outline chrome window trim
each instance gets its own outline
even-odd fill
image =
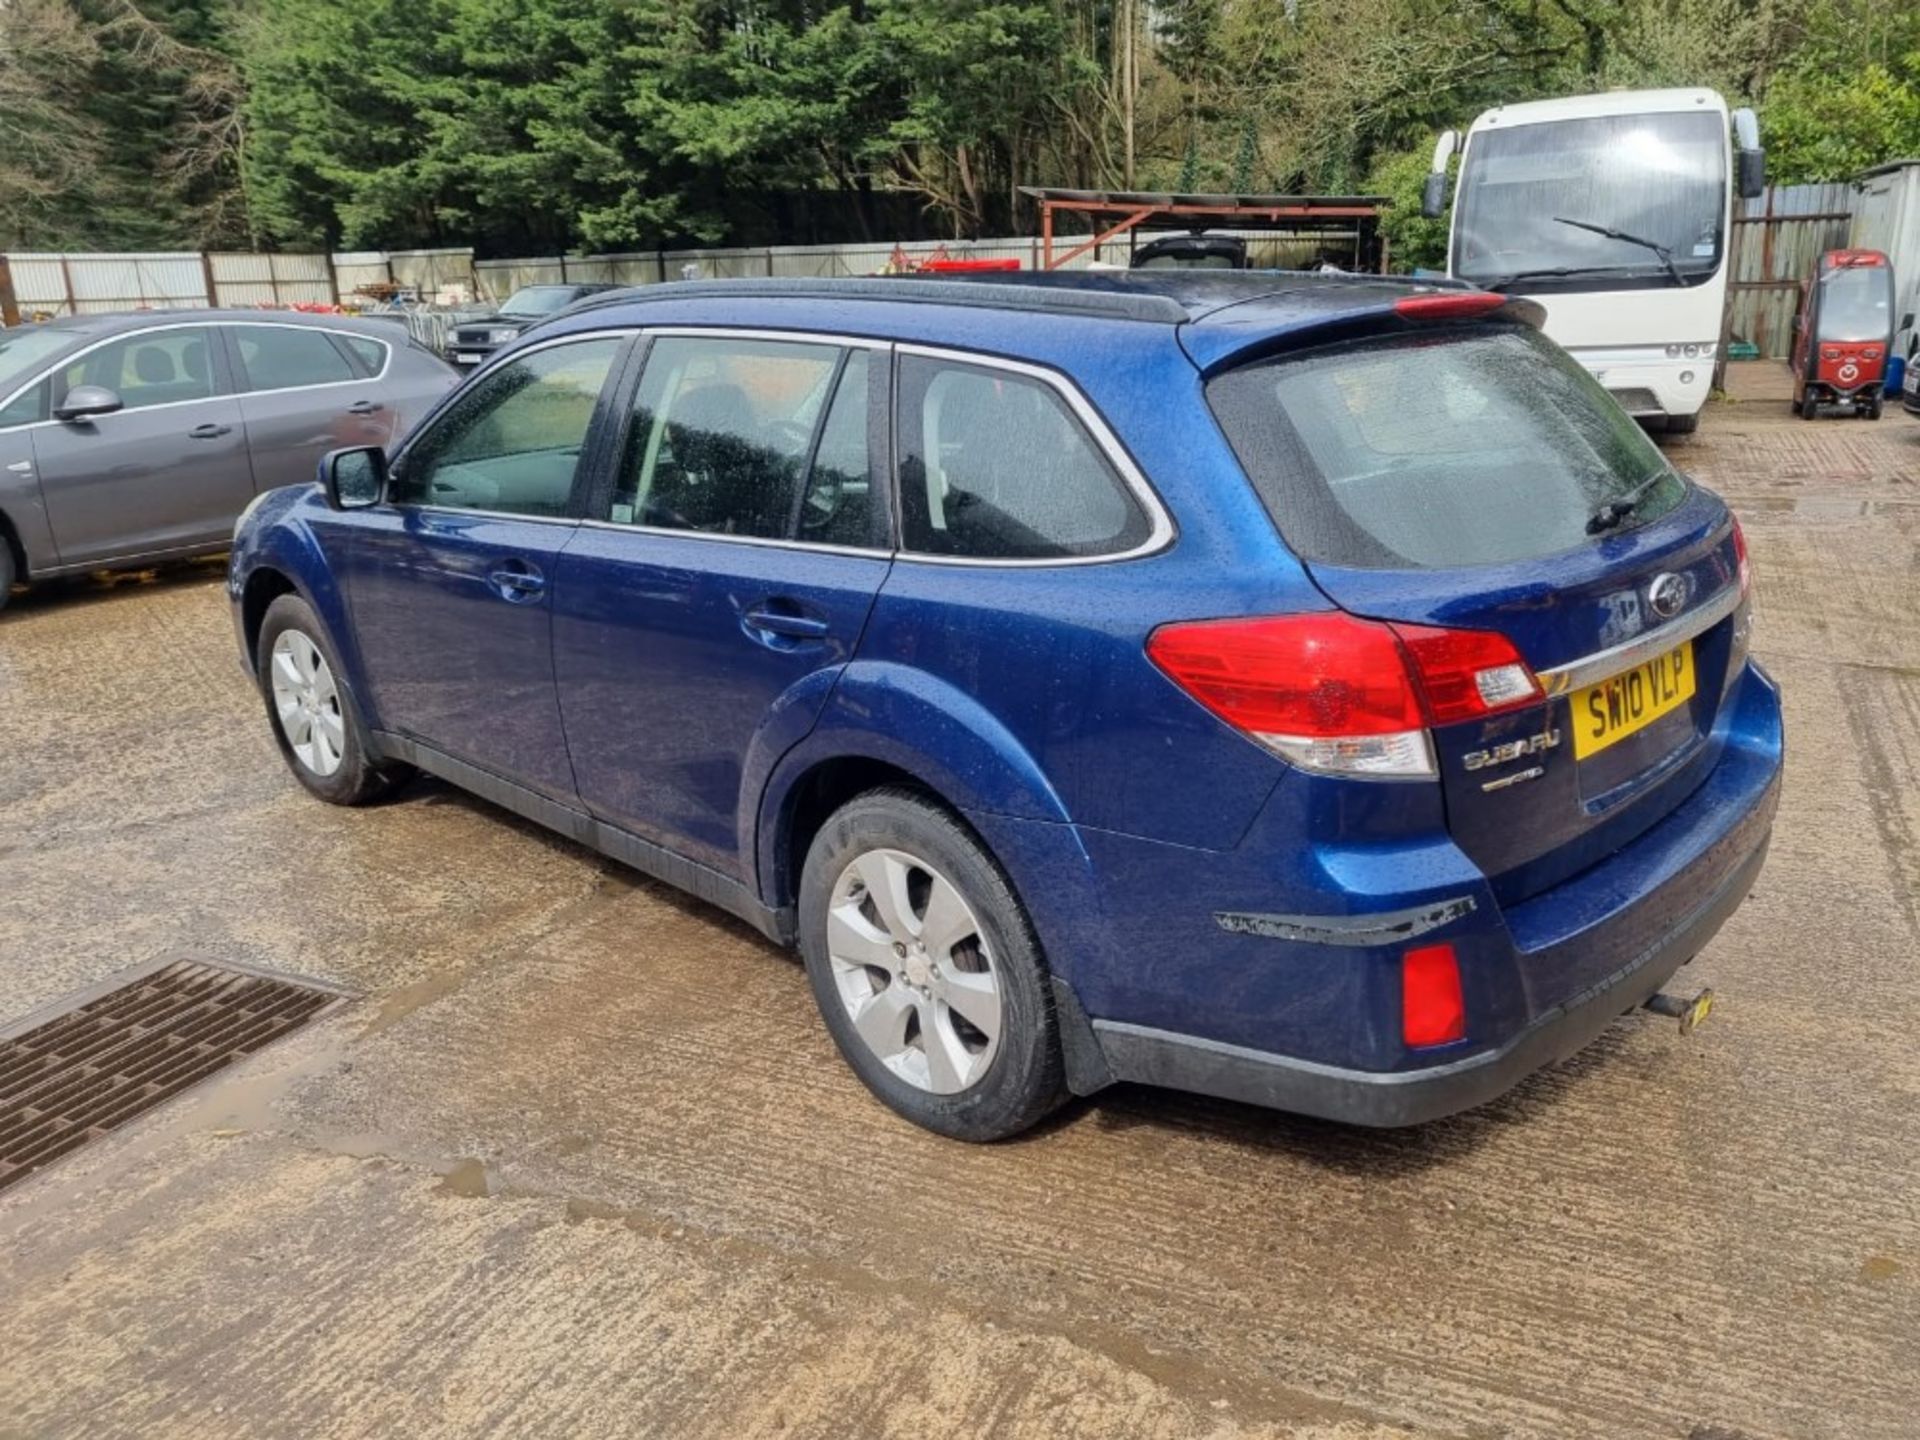
[[[1002,569],[1054,568],[1118,563],[1148,556],[1170,547],[1178,532],[1162,501],[1102,416],[1068,376],[1042,365],[961,349],[903,342],[896,344],[895,353],[1014,373],[1048,386],[1064,400],[1150,519],[1149,535],[1131,549],[1096,555],[1029,558],[996,558],[930,555],[905,548],[904,541],[895,552],[898,561],[929,565]]]
[[[1738,609],[1743,599],[1737,582],[1728,584],[1715,597],[1686,614],[1630,640],[1557,667],[1536,673],[1547,697],[1558,697],[1624,672],[1706,632]]]
[[[312,330],[335,335],[372,340],[384,348],[387,356],[380,371],[374,376],[302,386],[279,387],[269,390],[242,390],[150,406],[134,407],[126,413],[154,411],[217,400],[239,400],[247,396],[280,394],[380,382],[386,378],[393,365],[394,346],[391,341],[361,332],[321,324],[297,325],[282,321],[241,319],[185,318],[112,333],[61,357],[51,368],[42,369],[0,400],[0,411],[30,389],[51,377],[52,369],[72,364],[108,344],[143,335],[178,329],[252,326],[299,330]],[[63,421],[49,419],[0,429],[6,433],[24,432],[36,428],[63,425]]]
[[[478,515],[491,518],[576,526],[585,522],[579,517],[536,516],[472,508],[390,500],[384,493],[377,504],[398,511],[427,512],[458,515]],[[510,364],[535,353],[563,345],[608,340],[625,341],[640,332],[638,326],[624,326],[619,328],[571,333],[546,339],[516,351],[506,362]],[[421,439],[439,426],[441,411],[437,410],[428,422],[414,428],[399,451],[394,453],[388,464],[389,485],[394,472]],[[447,408],[451,408],[451,397],[464,387],[464,382],[447,392]],[[614,379],[615,369],[610,366],[607,380]],[[621,357],[616,351],[615,362]]]
[[[857,547],[775,537],[762,537],[618,522],[585,518],[578,522],[582,527],[621,533],[721,542],[886,560],[895,558],[898,552],[876,547]]]

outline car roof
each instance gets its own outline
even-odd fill
[[[963,345],[1038,358],[1096,327],[1114,339],[1178,344],[1207,373],[1259,349],[1293,343],[1309,332],[1396,322],[1394,303],[1412,293],[1474,289],[1460,282],[1326,272],[1158,270],[1107,271],[997,272],[971,276],[676,281],[625,288],[579,301],[538,328],[542,335],[614,324],[760,324],[779,328],[833,330],[850,326],[874,338]],[[1538,325],[1540,310],[1529,302],[1513,301],[1493,317]]]
[[[181,308],[86,314],[62,317],[43,323],[42,328],[61,330],[78,337],[97,337],[161,325],[252,322],[343,329],[390,338],[392,330],[378,322],[347,315],[284,310],[225,308]]]

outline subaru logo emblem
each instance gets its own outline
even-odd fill
[[[1653,613],[1663,619],[1669,619],[1677,615],[1686,602],[1689,586],[1685,578],[1681,575],[1669,572],[1656,576],[1650,585],[1647,593],[1648,603]]]

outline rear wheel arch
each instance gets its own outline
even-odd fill
[[[797,900],[800,874],[808,851],[820,829],[835,812],[862,794],[882,789],[909,791],[944,809],[963,825],[958,808],[929,783],[897,765],[867,755],[840,754],[815,761],[786,787],[762,821],[772,832],[762,842],[763,894],[779,907],[793,906]]]

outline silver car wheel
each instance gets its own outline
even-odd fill
[[[336,681],[326,660],[312,639],[298,629],[287,629],[275,639],[270,660],[271,689],[277,720],[296,758],[310,772],[325,779],[340,768],[345,748],[345,722]]]
[[[981,1081],[994,1061],[1003,1024],[1003,1001],[999,977],[981,925],[959,890],[923,860],[897,849],[875,849],[857,856],[837,879],[828,904],[826,948],[838,994],[862,1042],[895,1074],[920,1090],[953,1095]]]

